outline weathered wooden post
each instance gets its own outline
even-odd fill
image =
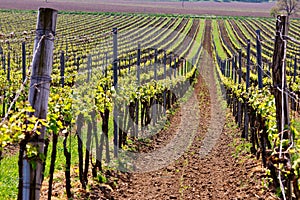
[[[250,47],[251,43],[249,38],[247,41],[247,59],[246,74],[246,90],[248,91],[250,84],[250,57],[251,51],[250,52],[251,48]]]
[[[273,94],[275,98],[276,114],[276,119],[278,131],[279,135],[280,143],[278,150],[279,155],[279,159],[282,159],[282,152],[285,151],[287,147],[284,147],[281,141],[285,139],[289,140],[290,134],[289,128],[290,124],[289,118],[288,95],[285,91],[287,87],[286,82],[286,55],[287,39],[282,36],[287,36],[288,26],[287,22],[288,20],[286,16],[281,16],[277,16],[275,41],[273,57],[272,62],[272,71],[273,85],[274,91],[273,89]],[[289,179],[285,182],[283,188],[280,184],[281,188],[283,197],[285,200],[285,192],[284,187],[287,187],[290,195],[292,194],[290,185],[290,181]],[[278,180],[281,181],[281,170],[278,173]],[[289,159],[289,155],[285,155],[286,158]],[[287,161],[288,163],[291,161]]]
[[[116,93],[118,90],[118,51],[117,32],[117,28],[113,28],[112,32],[113,34],[113,83]],[[116,100],[114,103],[113,115],[114,121],[113,119],[114,125],[114,141],[113,139],[114,145],[114,156],[117,157],[118,157],[118,124],[117,126],[118,120],[118,103]]]
[[[231,66],[230,68],[231,64],[231,59],[228,59],[227,66],[227,77],[230,77],[231,73]]]
[[[232,106],[232,112],[235,119],[236,121],[237,116],[236,101],[236,96],[233,92],[232,94],[232,98],[231,96],[232,102],[231,100]],[[235,74],[236,65],[235,56],[234,56],[230,59],[232,59],[231,77],[231,78],[234,82],[235,84],[236,82]]]
[[[157,80],[157,62],[158,58],[157,60],[158,53],[156,48],[155,50],[154,57],[155,57],[154,62],[154,80]]]
[[[5,67],[6,61],[4,53],[2,53],[2,67],[5,73],[6,73],[6,65]]]
[[[91,80],[92,72],[92,55],[90,54],[88,55],[87,70],[87,78],[86,82],[89,82]]]
[[[235,85],[237,82],[237,57],[235,54],[233,57],[232,70],[232,74]]]
[[[153,125],[155,125],[157,121],[157,101],[155,98],[153,101],[153,108],[152,113]],[[155,58],[154,63],[154,80],[157,81],[157,58],[158,54],[157,49],[155,49],[155,53],[154,54]]]
[[[257,57],[256,55],[257,59],[257,63],[258,79],[258,83],[259,89],[263,88],[263,80],[262,82],[263,74],[262,62],[261,47],[260,34],[260,30],[256,30],[256,43]]]
[[[251,43],[249,38],[247,41],[246,60],[247,58],[246,67],[246,91],[248,92],[250,84],[250,52],[251,54],[250,49],[251,51],[250,47]],[[245,106],[244,109],[245,116],[244,117],[244,130],[241,136],[247,140],[248,140],[249,124],[249,119],[248,106],[247,101],[244,106]]]
[[[10,76],[11,66],[10,68],[11,59],[10,52],[8,52],[7,63],[7,81],[10,82]]]
[[[170,64],[169,65],[169,76],[171,80],[172,78],[172,71],[173,73],[172,68],[172,55],[169,55]]]
[[[240,48],[238,51],[238,62],[237,60],[238,64],[238,82],[239,86],[241,84],[242,74],[242,66],[241,68],[242,62],[242,52]],[[238,117],[237,115],[238,119],[238,126],[241,127],[243,114],[242,106],[242,102],[238,99],[237,98],[238,104]]]
[[[164,73],[164,80],[166,80],[167,76],[167,67],[166,69],[167,62],[167,58],[166,51],[164,51],[163,63]],[[166,100],[166,90],[165,88],[163,95],[163,101],[164,113],[162,114],[166,115],[166,108],[167,107],[166,103],[167,105]],[[186,64],[188,63],[185,63],[185,71],[186,69]]]
[[[60,82],[62,87],[64,87],[65,79],[64,75],[65,71],[65,62],[64,51],[61,52],[60,61]]]
[[[48,101],[51,78],[52,66],[53,59],[54,39],[56,27],[57,10],[46,8],[39,8],[37,19],[36,36],[34,43],[34,52],[32,64],[32,69],[29,96],[29,101],[35,112],[29,115],[33,115],[39,119],[46,119],[48,107]],[[46,127],[41,125],[39,129],[39,134],[34,134],[30,139],[29,145],[38,148],[38,155],[33,158],[28,158],[25,153],[23,160],[23,182],[22,199],[27,200],[29,199],[34,200],[39,199],[43,176],[43,169],[44,159],[43,159],[45,142],[44,142]],[[34,167],[32,164],[34,162]]]
[[[176,75],[177,69],[177,59],[178,58],[174,57],[174,78],[176,78],[176,77],[177,73]]]
[[[283,92],[284,97],[281,97],[283,93],[279,90],[286,90],[286,72],[285,59],[286,43],[286,39],[283,38],[282,35],[287,35],[287,16],[278,16],[277,18],[276,29],[275,44],[273,57],[272,68],[273,81],[274,93],[276,109],[276,113],[278,132],[281,133],[284,131],[286,126],[289,126],[289,122],[288,97],[286,93],[287,92]],[[283,138],[287,139],[286,134],[283,134],[286,136]]]
[[[293,78],[293,82],[296,82],[296,76],[298,75],[297,70],[298,66],[297,68],[297,58],[295,55],[294,62],[294,69]]]
[[[26,77],[26,44],[24,41],[22,44],[22,82],[24,82]]]
[[[136,73],[137,83],[136,81],[138,88],[140,85],[140,71],[141,57],[140,59],[141,55],[141,50],[140,43],[138,43],[137,56],[137,75]],[[139,101],[137,98],[136,102],[135,111],[136,115],[135,113],[135,137],[138,137],[138,132],[139,128],[138,124],[139,120]]]

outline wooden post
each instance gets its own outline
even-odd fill
[[[26,77],[26,44],[24,41],[22,44],[22,81],[23,83]]]
[[[89,82],[91,80],[92,70],[92,55],[90,54],[88,55],[87,70],[87,78],[86,82]]]
[[[296,82],[296,76],[298,75],[297,72],[297,58],[295,55],[294,62],[294,69],[293,78],[293,82]]]
[[[231,59],[228,59],[227,74],[228,72],[227,77],[229,77],[231,76]]]
[[[181,75],[180,74],[180,59],[181,58],[177,57],[176,64],[177,72],[177,76]]]
[[[173,73],[172,68],[172,56],[171,54],[169,58],[170,59],[169,72],[169,76],[171,80],[172,78],[172,71]]]
[[[157,102],[156,99],[154,99],[153,104],[152,117],[153,121],[153,125],[155,125],[157,121],[157,104],[156,106]],[[155,53],[154,57],[155,55],[154,68],[154,80],[157,81],[157,58],[158,54],[157,49],[155,49]]]
[[[48,107],[48,101],[51,77],[53,57],[54,41],[56,26],[57,10],[46,8],[39,8],[39,10],[37,18],[36,35],[34,43],[34,53],[33,57],[31,78],[29,94],[29,101],[31,105],[35,110],[35,112],[30,114],[40,119],[46,119]],[[23,184],[22,199],[27,200],[29,199],[34,200],[39,199],[43,175],[43,168],[44,160],[41,158],[44,153],[44,148],[45,144],[44,140],[46,129],[44,125],[38,130],[40,134],[34,134],[30,140],[29,144],[35,147],[37,147],[39,155],[31,160],[26,155],[23,159]],[[35,166],[29,164],[35,161]]]
[[[164,67],[164,80],[166,80],[167,76],[167,71],[166,66],[167,60],[166,51],[164,51],[163,63]],[[164,113],[162,114],[166,115],[166,106],[167,108],[166,101],[166,90],[164,90],[163,97],[163,101]],[[185,65],[185,70],[186,68],[186,63]]]
[[[272,64],[273,90],[273,94],[275,99],[276,113],[276,119],[280,141],[283,139],[293,139],[290,136],[289,126],[290,124],[289,118],[288,95],[286,91],[287,87],[286,82],[286,55],[287,39],[282,36],[287,36],[288,29],[287,18],[286,16],[281,16],[277,16],[275,41],[273,57]],[[289,177],[284,183],[283,187],[286,187],[288,192],[288,199],[292,199],[291,196],[292,193],[291,180]],[[282,152],[286,151],[287,147],[285,146],[281,146],[281,141],[278,149],[279,159],[282,159]],[[282,195],[285,200],[285,192],[282,188]],[[289,155],[285,155],[287,159],[289,159]],[[287,161],[289,163],[291,162]]]
[[[184,66],[183,75],[186,76],[187,69],[188,61],[187,62],[185,58],[184,60]]]
[[[64,75],[65,69],[65,62],[64,51],[61,52],[60,61],[60,77],[61,75],[60,80],[61,86],[64,87],[65,79]]]
[[[105,62],[103,74],[105,75],[106,78],[107,76],[107,72],[108,58],[108,54],[109,53],[105,52]]]
[[[262,63],[261,46],[260,37],[260,30],[256,30],[256,42],[257,46],[256,44],[257,56],[256,55],[257,59],[257,63],[258,79],[258,85],[259,89],[263,88],[263,83],[262,78],[263,74]]]
[[[242,62],[242,52],[240,48],[238,51],[238,62],[237,60],[238,64],[238,82],[239,86],[241,84],[242,74],[242,66],[241,68]],[[238,126],[241,127],[243,114],[242,106],[242,102],[238,99],[237,98],[238,104]]]
[[[176,78],[177,64],[177,59],[178,58],[174,57],[174,78]]]
[[[157,80],[157,59],[158,53],[156,48],[155,50],[155,55],[154,53],[155,58],[154,65],[154,80]]]
[[[113,31],[113,84],[116,91],[117,93],[118,87],[118,51],[117,32],[117,28],[113,28],[112,33]],[[113,116],[114,120],[113,119],[114,125],[114,141],[113,139],[114,145],[114,156],[117,157],[118,155],[118,124],[117,126],[118,120],[118,113],[117,109],[118,109],[117,101],[114,102]]]
[[[233,92],[232,99],[232,109],[233,115],[236,121],[237,118],[237,114],[236,103],[236,96]],[[235,70],[235,56],[233,56],[232,59],[232,65],[231,74],[231,78],[234,82],[236,85]]]
[[[274,88],[273,92],[274,92],[276,111],[276,115],[278,131],[280,133],[286,128],[284,127],[289,125],[289,117],[288,112],[289,114],[288,105],[288,97],[286,93],[285,92],[283,93],[284,97],[282,98],[280,89],[283,88],[285,91],[286,87],[286,68],[284,59],[286,48],[286,40],[281,36],[283,35],[287,35],[287,17],[285,16],[277,16],[276,29],[275,44],[273,56],[272,67],[273,86]],[[283,114],[282,111],[282,106],[284,107],[283,110]]]
[[[221,66],[222,70],[222,74],[225,76],[226,60],[224,60],[220,63],[223,64]]]
[[[231,73],[230,71],[231,75],[231,79],[234,80],[234,73],[235,67],[234,62],[235,64],[234,57],[232,57],[231,60]]]
[[[11,59],[10,54],[10,52],[8,52],[7,63],[7,81],[10,82],[10,70],[11,72],[10,63]]]
[[[242,76],[242,51],[240,48],[238,51],[238,84],[241,84]]]
[[[139,88],[140,84],[140,70],[141,58],[140,60],[141,54],[141,50],[140,43],[138,43],[137,56],[137,72],[136,76],[137,80],[137,85]],[[138,132],[139,128],[138,124],[139,120],[139,100],[136,100],[136,104],[135,111],[136,112],[135,117],[135,137],[138,137]]]
[[[233,58],[234,62],[233,63],[233,72],[234,82],[236,85],[237,81],[237,57],[236,54]]]
[[[5,74],[6,72],[6,65],[5,67],[6,62],[5,64],[6,61],[4,53],[2,55],[2,67],[4,71]]]
[[[132,56],[130,55],[128,62],[128,74],[130,74],[131,68],[131,64]]]
[[[244,139],[248,140],[249,124],[249,117],[248,106],[247,101],[244,106],[244,127],[242,135],[242,138],[246,138]],[[248,39],[247,42],[247,54],[246,71],[246,91],[248,91],[250,83],[250,51],[250,39]]]
[[[250,47],[251,43],[249,38],[247,41],[247,59],[246,74],[246,91],[248,91],[250,84],[250,53],[251,55]]]

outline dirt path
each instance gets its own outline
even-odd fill
[[[190,165],[186,162],[193,156],[189,149],[177,160],[169,163],[169,165],[155,171],[135,173],[129,174],[128,179],[119,183],[119,188],[115,190],[113,196],[117,199],[180,199],[184,193],[183,184],[186,168]],[[195,94],[199,94],[201,90],[201,96],[197,95],[199,104],[193,105],[192,102],[187,102],[188,106],[184,108],[186,112],[189,106],[192,110],[200,107],[204,108],[199,113],[199,125],[202,129],[200,134],[198,127],[195,131],[196,135],[192,138],[191,142],[196,141],[199,145],[207,129],[206,124],[208,124],[210,109],[208,91],[203,82],[200,78],[195,88]],[[183,148],[181,140],[176,139],[178,136],[174,133],[179,131],[182,140],[183,140],[182,136],[185,137],[190,134],[187,131],[180,129],[180,121],[185,119],[182,116],[184,111],[182,107],[171,119],[170,127],[166,131],[162,131],[154,140],[151,146],[142,150],[145,152],[154,151],[157,149],[163,149],[171,143],[162,142],[165,141],[176,140],[178,147]],[[157,167],[157,163],[148,163],[149,168]],[[193,153],[198,159],[199,157],[198,152],[194,151]],[[178,152],[171,151],[172,155],[168,156],[173,156]],[[192,147],[196,145],[193,142]],[[154,157],[153,160],[157,160]]]
[[[117,189],[113,192],[112,196],[116,199],[222,199],[275,199],[275,197],[261,186],[261,179],[263,175],[260,162],[246,154],[237,154],[236,150],[232,143],[242,146],[242,144],[238,139],[240,134],[232,118],[227,115],[224,109],[222,109],[218,87],[214,74],[214,66],[212,58],[211,39],[211,21],[207,21],[205,31],[204,50],[201,59],[201,73],[204,79],[200,77],[194,92],[199,102],[197,106],[199,110],[199,122],[196,134],[189,148],[179,159],[160,169],[153,171],[127,174],[126,178],[120,179]],[[180,125],[181,117],[186,110],[181,109],[172,119],[169,129],[160,133],[154,140],[152,145],[144,150],[146,152],[161,148],[167,144],[163,140],[170,141]],[[182,130],[182,134],[188,134]],[[185,103],[189,106],[190,102]]]

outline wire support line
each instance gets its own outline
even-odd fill
[[[286,39],[291,41],[297,44],[300,45],[300,41],[299,41],[294,38],[290,36],[283,35],[283,37],[282,35],[283,39],[285,39],[286,41]],[[299,47],[300,47],[300,46],[299,46]]]

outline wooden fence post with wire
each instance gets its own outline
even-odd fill
[[[46,8],[39,8],[36,30],[36,36],[34,46],[34,51],[35,53],[33,57],[31,79],[29,95],[29,101],[35,112],[28,115],[33,115],[39,119],[46,119],[48,107],[48,101],[51,77],[53,57],[54,41],[55,32],[56,28],[57,10]],[[29,145],[37,149],[38,155],[32,158],[28,158],[25,153],[23,160],[22,172],[23,176],[22,186],[19,190],[19,199],[33,199],[31,200],[39,199],[43,176],[44,166],[44,159],[45,135],[46,127],[42,125],[38,129],[39,134],[36,133],[31,136],[28,141]]]
[[[275,41],[272,65],[273,91],[272,91],[275,98],[276,114],[276,119],[279,137],[280,143],[278,148],[277,156],[276,154],[277,159],[269,159],[269,166],[271,166],[271,173],[274,179],[276,186],[281,188],[282,195],[283,199],[292,199],[291,196],[292,195],[291,182],[290,178],[285,178],[285,174],[283,174],[281,169],[275,170],[281,165],[286,170],[290,162],[290,156],[287,150],[287,146],[283,146],[283,140],[292,140],[290,133],[289,127],[290,123],[289,118],[288,95],[286,91],[287,87],[286,80],[286,54],[287,42],[286,38],[288,30],[288,21],[287,16],[277,16]],[[280,179],[288,179],[284,181]],[[278,163],[278,166],[274,165]],[[287,190],[284,189],[287,188]],[[287,192],[287,194],[284,193]]]

